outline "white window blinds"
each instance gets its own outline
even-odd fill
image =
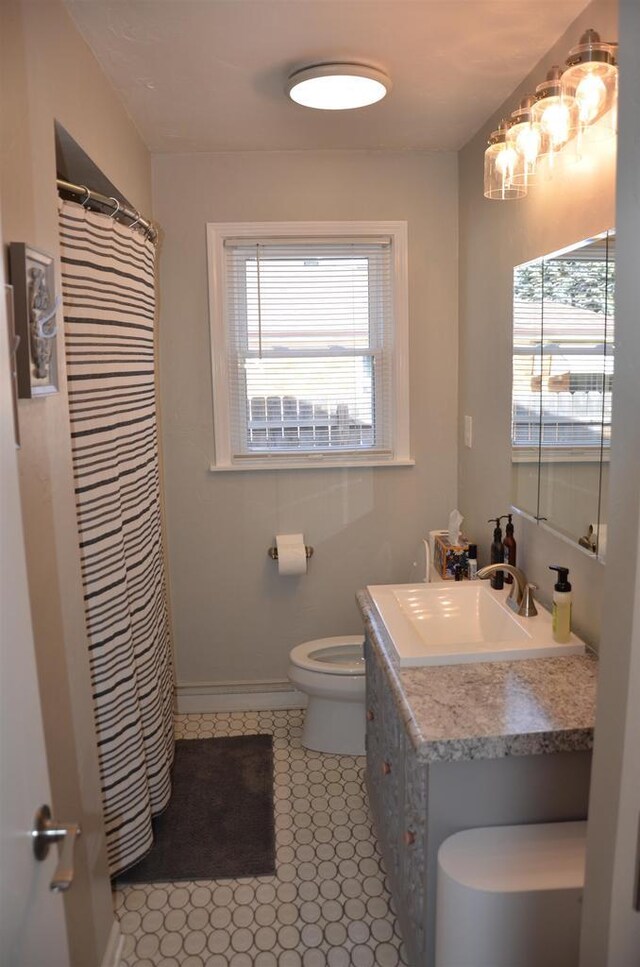
[[[365,238],[225,238],[223,246],[223,306],[231,454],[233,460],[276,455],[314,455],[340,453],[388,453],[392,449],[394,316],[392,243],[389,237]]]

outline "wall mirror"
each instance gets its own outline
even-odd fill
[[[604,560],[606,551],[609,463],[614,346],[615,234],[611,230],[573,246],[515,267],[513,289],[513,368],[511,432],[512,464],[511,494],[513,506]]]

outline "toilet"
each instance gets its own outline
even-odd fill
[[[365,667],[362,635],[324,638],[305,642],[294,647],[290,653],[289,679],[308,699],[302,739],[303,746],[309,749],[326,753],[353,755],[365,755]]]
[[[475,828],[456,833],[443,842],[438,852],[435,967],[578,967],[581,908],[585,869],[586,821]]]

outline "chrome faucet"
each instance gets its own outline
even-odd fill
[[[506,563],[494,563],[477,570],[477,578],[481,580],[489,578],[493,574],[499,571],[504,571],[511,574],[514,579],[506,604],[515,612],[524,617],[532,617],[537,613],[531,592],[537,588],[529,584],[523,571],[516,567]]]

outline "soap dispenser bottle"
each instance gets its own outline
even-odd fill
[[[572,587],[568,580],[569,569],[561,566],[550,566],[550,569],[558,572],[558,579],[554,587],[552,621],[552,632],[554,641],[558,643],[565,643],[570,640],[571,632]]]
[[[504,563],[505,552],[502,537],[502,532],[500,524],[502,517],[498,517],[493,519],[489,519],[489,522],[495,522],[496,526],[494,529],[493,538],[490,555],[492,564]],[[496,571],[491,575],[490,580],[491,587],[495,590],[502,590],[504,585],[504,571]]]
[[[514,535],[514,526],[512,520],[512,514],[507,514],[507,520],[506,531],[504,541],[504,563],[508,563],[512,566],[516,567],[516,551],[517,547]],[[513,584],[513,576],[505,571],[504,578],[505,583]]]

